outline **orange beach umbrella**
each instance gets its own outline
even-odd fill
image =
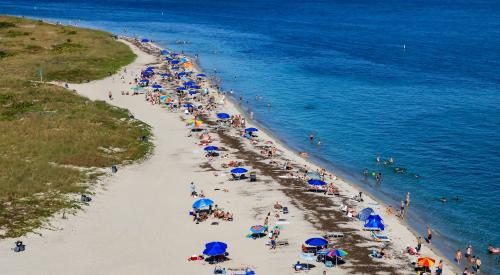
[[[431,267],[435,264],[435,260],[431,258],[427,257],[422,257],[424,258],[419,258],[418,260],[418,264],[421,266],[427,267]]]

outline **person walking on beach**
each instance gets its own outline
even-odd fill
[[[422,238],[420,235],[417,239],[417,244],[416,251],[419,252],[420,252],[423,241],[422,242]]]
[[[404,217],[405,211],[405,205],[404,201],[401,201],[400,206],[400,216],[403,220]]]
[[[432,230],[428,224],[427,229],[427,242],[430,244],[432,244]]]
[[[110,90],[108,93],[108,97],[111,101],[113,98],[112,97],[112,93]]]
[[[194,182],[191,182],[190,189],[191,196],[194,197],[197,195],[196,190],[196,185],[195,187]]]

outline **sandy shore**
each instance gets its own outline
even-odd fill
[[[387,234],[392,240],[388,252],[392,258],[383,260],[372,260],[368,255],[370,249],[383,245],[371,240],[369,233],[361,230],[363,223],[355,220],[348,220],[339,213],[338,206],[360,191],[354,186],[340,179],[333,180],[342,196],[332,197],[317,193],[305,192],[305,183],[283,178],[283,172],[268,165],[269,160],[259,157],[258,149],[237,135],[235,129],[222,133],[212,133],[213,145],[226,148],[230,158],[208,161],[203,150],[195,138],[189,136],[184,120],[191,118],[180,112],[170,112],[159,106],[146,102],[143,95],[133,96],[120,95],[121,90],[130,90],[134,78],[146,65],[158,63],[157,58],[128,43],[137,55],[137,59],[127,67],[123,80],[117,75],[85,84],[71,84],[70,88],[93,100],[103,100],[113,105],[129,109],[136,117],[153,127],[155,149],[153,155],[141,163],[119,168],[119,172],[104,179],[88,207],[67,219],[53,218],[51,229],[40,229],[37,233],[21,238],[27,244],[27,251],[15,254],[10,250],[15,240],[1,240],[0,245],[0,274],[212,274],[214,266],[201,261],[188,262],[189,255],[202,253],[205,243],[213,241],[227,242],[230,261],[220,264],[227,268],[251,267],[258,274],[288,274],[295,273],[291,267],[299,259],[300,247],[307,238],[319,236],[328,231],[342,231],[347,235],[338,245],[349,252],[345,264],[337,268],[328,269],[318,262],[310,274],[350,274],[354,273],[407,274],[412,272],[411,262],[416,260],[415,256],[404,255],[402,251],[408,246],[416,246],[415,236],[397,217],[385,215],[385,206],[366,196],[364,202],[351,205],[359,210],[368,206],[376,210],[384,219]],[[286,240],[291,244],[271,251],[265,244],[268,238],[254,240],[246,237],[250,226],[262,223],[268,211],[274,213],[273,204],[277,201],[290,208],[290,213],[281,217],[287,219],[287,224],[281,225],[280,240]],[[188,214],[195,199],[188,194],[190,181],[221,207],[234,214],[234,222],[219,221],[217,225],[211,225],[212,221],[195,224]],[[229,181],[228,169],[221,169],[221,163],[242,158],[245,167],[258,173],[260,179],[257,183]],[[282,158],[286,158],[299,165],[315,166],[275,141]],[[438,260],[443,258],[424,244],[421,254]],[[232,114],[240,113],[234,104],[227,102],[219,110]],[[443,274],[456,274],[456,267],[446,262]],[[265,140],[273,140],[270,136],[260,130],[259,137]],[[114,100],[107,99],[108,91],[113,91]]]

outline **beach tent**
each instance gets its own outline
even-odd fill
[[[205,198],[198,200],[197,201],[193,203],[192,207],[195,209],[197,209],[206,208],[215,203],[212,200]]]
[[[205,249],[202,253],[208,256],[216,256],[225,254],[226,250],[227,250],[227,246],[225,243],[217,242],[213,242],[205,245]]]
[[[364,221],[366,221],[369,217],[371,215],[375,213],[373,209],[371,208],[366,208],[362,210],[361,210],[358,215],[359,220]]]
[[[315,186],[322,186],[328,184],[325,182],[320,180],[314,179],[312,179],[308,181],[308,184]]]
[[[319,247],[324,246],[328,244],[328,241],[326,239],[320,238],[311,238],[307,240],[306,239],[305,243],[310,246]]]
[[[368,229],[375,229],[384,230],[385,227],[382,221],[382,218],[378,215],[371,214],[368,218],[365,222],[365,223],[364,227]]]
[[[226,113],[218,113],[217,116],[219,119],[229,119],[230,117],[230,115]]]

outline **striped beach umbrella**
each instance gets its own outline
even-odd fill
[[[431,267],[435,264],[435,260],[429,257],[423,257],[418,259],[418,263],[420,266],[427,267]]]

